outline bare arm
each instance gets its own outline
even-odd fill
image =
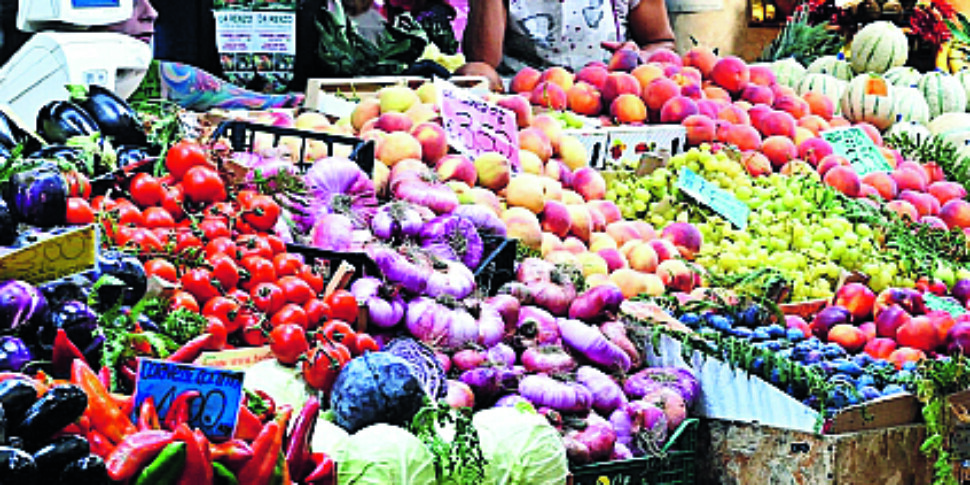
[[[628,21],[630,36],[643,50],[648,51],[661,47],[675,48],[675,35],[669,21],[664,0],[642,0],[629,14]]]
[[[506,0],[470,0],[470,6],[467,25],[463,37],[463,52],[469,62],[483,62],[495,68],[502,61],[505,30],[507,19],[507,11]]]
[[[199,68],[175,62],[162,62],[159,71],[163,97],[187,108],[198,110],[206,110],[212,108],[236,109],[240,108],[257,109],[292,107],[301,103],[303,95],[282,94],[278,95],[258,93],[230,84]]]

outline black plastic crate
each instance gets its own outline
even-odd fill
[[[286,247],[288,252],[299,254],[303,256],[306,263],[311,265],[318,261],[324,263],[328,270],[324,276],[327,281],[338,268],[343,261],[353,265],[355,270],[353,281],[363,276],[382,277],[376,263],[364,252],[337,252],[289,242]]]
[[[694,485],[696,472],[697,439],[699,420],[693,417],[684,421],[673,433],[663,448],[661,456],[642,457],[629,460],[599,463],[572,468],[571,485],[623,484],[628,485]]]
[[[105,195],[108,191],[115,190],[115,191],[126,190],[133,176],[139,173],[152,173],[154,167],[158,160],[157,157],[149,157],[142,160],[117,169],[113,171],[90,179],[92,191],[92,196]]]
[[[278,146],[283,138],[296,138],[301,139],[299,157],[295,164],[302,168],[306,168],[310,165],[304,161],[310,139],[326,143],[328,154],[333,155],[335,145],[345,145],[353,148],[349,158],[357,163],[364,172],[369,175],[373,174],[375,159],[375,142],[352,137],[328,134],[260,124],[236,120],[222,122],[211,135],[212,140],[226,138],[235,152],[253,152],[257,132],[273,135],[273,147]]]
[[[474,271],[475,280],[478,287],[490,295],[494,295],[502,285],[515,279],[515,262],[517,246],[517,240],[493,236],[484,236],[483,240],[484,246],[484,256],[480,264]]]

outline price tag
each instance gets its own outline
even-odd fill
[[[0,279],[5,280],[17,279],[36,284],[64,277],[93,268],[96,266],[97,232],[94,225],[89,225],[49,238],[26,247],[18,249],[0,256]]]
[[[164,417],[174,400],[182,393],[188,391],[198,391],[200,396],[191,401],[189,417],[189,425],[201,429],[210,439],[231,438],[237,421],[243,392],[243,372],[231,370],[167,362],[158,360],[141,358],[135,392],[135,410],[139,410],[143,401],[149,396],[153,397],[159,416]]]
[[[274,358],[269,346],[262,346],[264,347],[242,348],[213,352],[203,352],[194,362],[195,365],[215,367],[224,369],[239,370],[245,370],[260,362]]]
[[[436,79],[435,84],[439,94],[441,115],[446,136],[449,144],[463,154],[473,158],[485,153],[492,152],[500,153],[509,159],[513,167],[519,167],[518,157],[519,147],[516,117],[513,112],[485,101],[479,97],[458,88],[450,82]]]
[[[926,307],[932,310],[942,310],[956,317],[967,313],[967,309],[957,301],[950,298],[942,298],[930,292],[926,292],[923,296]]]
[[[849,160],[853,168],[859,176],[863,177],[874,172],[890,172],[892,168],[873,142],[860,127],[847,127],[828,130],[822,133],[822,137],[832,145],[834,153],[842,156]]]
[[[740,229],[746,228],[750,210],[748,206],[726,191],[707,181],[686,167],[682,167],[678,177],[677,188],[688,194],[698,202],[707,206]]]

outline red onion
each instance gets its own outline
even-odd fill
[[[681,395],[675,390],[667,387],[662,387],[653,391],[642,398],[643,401],[654,405],[662,409],[667,421],[667,429],[669,433],[673,431],[687,418],[687,406],[685,401]]]
[[[572,437],[586,446],[590,453],[590,458],[594,461],[603,461],[609,459],[612,454],[614,445],[617,439],[617,435],[609,421],[606,420],[594,412],[590,412],[585,421],[586,426],[580,431]]]
[[[463,218],[471,222],[482,236],[486,235],[505,238],[506,234],[506,226],[494,211],[486,206],[474,204],[461,204],[452,213],[452,214]]]
[[[568,372],[576,368],[576,361],[561,347],[554,345],[545,345],[537,347],[531,347],[525,350],[521,356],[521,360],[524,367],[531,372],[539,372],[552,374]]]
[[[357,228],[364,228],[368,227],[377,205],[373,183],[365,173],[354,162],[344,158],[334,157],[326,157],[315,162],[304,176],[309,202],[306,213],[295,219],[305,229],[324,214],[337,213],[349,217]]]
[[[451,370],[452,366],[452,362],[450,356],[444,352],[440,351],[435,351],[435,357],[441,366],[444,372],[447,373]]]
[[[485,347],[491,347],[501,342],[505,335],[505,323],[502,318],[497,309],[488,303],[481,303],[477,305],[478,315],[478,322],[479,332],[478,343]]]
[[[951,290],[952,296],[958,300],[961,304],[966,305],[970,299],[970,279],[961,279],[954,284]]]
[[[475,319],[465,310],[437,302],[424,297],[420,297],[408,303],[406,322],[409,332],[420,341],[445,349],[458,349],[477,340],[478,334],[478,328]]]
[[[597,327],[588,325],[578,320],[570,319],[558,319],[558,325],[563,341],[568,347],[577,351],[590,361],[612,370],[620,370],[625,371],[629,370],[632,364],[628,355],[621,349],[612,343],[601,333]]]
[[[621,461],[628,460],[634,458],[632,451],[625,445],[618,442],[614,444],[613,452],[610,457],[609,461]]]
[[[518,300],[509,295],[497,295],[487,299],[486,303],[495,309],[500,315],[503,320],[506,335],[511,335],[515,330],[518,320],[521,306]]]
[[[695,402],[700,390],[700,383],[689,370],[670,367],[663,368],[650,368],[644,369],[629,377],[624,385],[625,393],[632,397],[640,398],[662,387],[666,387],[675,390],[689,406]]]
[[[520,387],[520,381],[523,371],[499,367],[480,367],[461,373],[460,381],[470,386],[475,394],[477,403],[483,407],[490,407],[499,397]]]
[[[544,260],[532,257],[527,258],[520,262],[517,268],[517,281],[528,284],[536,282],[546,282],[551,281],[551,275],[556,266]]]
[[[427,287],[428,280],[433,271],[430,266],[421,261],[412,260],[386,246],[380,245],[370,245],[368,249],[368,253],[380,271],[389,282],[399,284],[406,290],[416,294],[422,294]]]
[[[504,365],[510,367],[514,365],[516,360],[516,355],[514,350],[506,344],[500,342],[487,350],[486,353],[487,361],[493,364]]]
[[[353,223],[348,217],[340,214],[327,214],[318,218],[316,223],[312,227],[311,237],[313,246],[326,250],[342,252],[348,251],[351,247],[353,242],[353,232],[354,228]]]
[[[403,299],[398,293],[386,290],[378,279],[370,277],[364,277],[354,282],[351,287],[351,291],[357,299],[368,309],[369,323],[381,328],[390,328],[400,323],[404,316],[405,310],[405,303]]]
[[[390,176],[389,187],[394,197],[427,207],[439,214],[448,214],[455,210],[459,204],[457,196],[451,188],[437,181],[435,174],[427,167],[418,167],[412,164],[403,164],[399,163],[392,167]]]
[[[458,216],[445,215],[436,218],[425,224],[421,230],[420,237],[422,247],[434,256],[451,261],[459,261],[469,268],[477,268],[482,258],[484,249],[483,242],[474,225],[469,221]]]
[[[602,321],[609,318],[609,314],[615,314],[619,309],[619,305],[623,302],[624,298],[622,293],[618,287],[611,285],[600,285],[588,290],[572,302],[569,308],[569,317],[575,319],[591,322]]]
[[[608,322],[604,322],[600,327],[601,332],[615,345],[625,352],[629,357],[632,363],[632,368],[639,368],[641,359],[640,354],[635,344],[629,338],[626,332],[626,326],[622,321],[614,320]]]
[[[481,351],[474,349],[463,349],[453,354],[451,360],[455,368],[461,371],[467,371],[478,367],[486,361],[486,355]]]
[[[577,439],[578,431],[573,430],[562,437],[562,442],[565,449],[567,458],[570,464],[575,465],[584,465],[592,462],[589,447]]]
[[[444,261],[440,263],[445,267],[442,269],[433,271],[428,278],[424,293],[429,296],[436,297],[448,295],[460,300],[469,296],[475,288],[474,274],[465,265],[460,262],[454,261]]]
[[[543,374],[535,374],[524,377],[519,384],[519,394],[537,406],[547,406],[560,412],[582,412],[587,411],[591,408],[592,397],[588,389],[579,384],[571,382],[561,382]]]
[[[531,405],[528,400],[517,394],[509,394],[501,398],[495,403],[495,407],[514,407],[520,403],[528,403]]]
[[[626,446],[634,456],[655,455],[666,439],[667,435],[667,422],[663,411],[659,408],[643,401],[632,401],[616,409],[610,416],[609,420],[617,436],[616,444]]]
[[[593,396],[593,406],[595,410],[605,415],[609,415],[618,407],[624,405],[628,400],[619,385],[614,379],[596,368],[589,366],[582,366],[577,370],[576,377],[576,381],[588,388],[591,392]]]
[[[558,326],[554,317],[543,309],[532,306],[522,306],[519,313],[518,328],[517,333],[527,339],[535,339],[535,343],[539,345],[556,344],[560,343],[560,332]]]
[[[556,316],[564,316],[568,313],[571,304],[576,298],[576,294],[571,285],[560,285],[546,281],[544,282],[536,282],[528,284],[532,294],[534,304],[546,309]]]
[[[526,284],[518,282],[509,282],[500,287],[497,293],[501,295],[507,295],[511,296],[517,300],[523,305],[533,304],[532,290]]]
[[[383,206],[378,209],[371,221],[371,230],[376,237],[383,240],[393,240],[419,236],[424,222],[420,214],[412,205],[405,202],[398,201]]]
[[[475,395],[469,386],[462,382],[448,379],[447,382],[447,392],[445,397],[445,401],[452,409],[469,408],[474,408],[475,404]]]

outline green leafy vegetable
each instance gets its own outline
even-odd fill
[[[477,432],[472,424],[470,409],[453,410],[444,403],[438,403],[428,400],[426,404],[415,416],[411,425],[411,432],[424,442],[434,457],[436,475],[439,483],[445,483],[459,485],[478,485],[485,479],[485,463]],[[454,435],[448,439],[442,435],[441,429],[445,427],[454,429]]]

